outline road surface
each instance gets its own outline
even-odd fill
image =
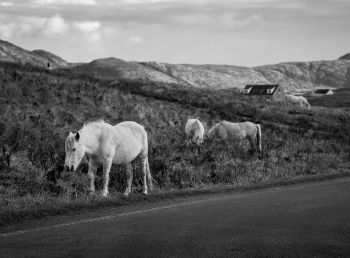
[[[183,201],[167,201],[167,203],[149,204],[138,207],[131,207],[105,210],[78,217],[64,217],[41,220],[34,223],[0,230],[0,257],[198,257],[350,257],[350,178],[346,178],[320,182],[242,193],[211,195],[187,199]]]

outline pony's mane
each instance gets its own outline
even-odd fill
[[[84,130],[84,132],[92,130],[97,128],[101,128],[106,125],[106,122],[104,120],[100,119],[101,120],[92,121],[85,123],[84,124],[80,131],[83,132]]]

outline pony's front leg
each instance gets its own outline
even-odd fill
[[[89,179],[90,177],[90,191],[91,193],[95,193],[95,175],[97,168],[98,164],[93,159],[89,159],[88,164],[89,164],[88,175]]]
[[[107,158],[104,160],[103,167],[103,189],[102,196],[105,197],[108,195],[109,176],[109,175],[112,164],[112,158]]]
[[[127,163],[125,164],[126,170],[127,182],[127,186],[125,191],[123,195],[126,197],[128,197],[131,192],[131,188],[133,176],[132,167],[131,163]]]
[[[185,146],[188,147],[191,145],[191,139],[189,138],[185,138]]]

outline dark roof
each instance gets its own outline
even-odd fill
[[[276,84],[270,84],[268,85],[246,85],[244,89],[251,89],[247,95],[273,95],[278,87],[280,85]],[[273,91],[272,92],[268,92],[269,89],[273,89]]]
[[[331,90],[329,89],[318,89],[314,92],[320,94],[325,94]]]

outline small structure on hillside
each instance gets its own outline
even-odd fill
[[[243,90],[243,95],[247,95],[255,98],[274,101],[281,102],[285,100],[285,96],[283,88],[280,85],[276,84],[266,84],[262,85],[246,85],[244,89]]]
[[[334,93],[332,89],[316,89],[314,93],[316,95],[333,95]]]

